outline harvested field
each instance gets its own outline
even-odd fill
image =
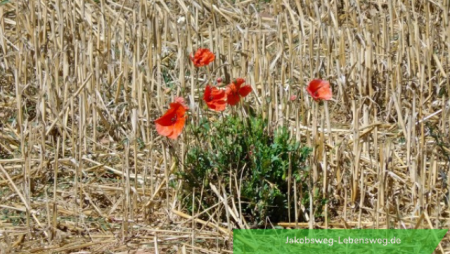
[[[450,48],[449,1],[433,1],[285,0],[281,1],[169,0],[112,1],[98,0],[41,1],[37,0],[2,0],[0,6],[0,253],[232,253],[232,229],[279,226],[289,228],[450,228],[449,204],[450,136]],[[199,140],[195,130],[204,123],[219,123],[232,116],[243,120],[256,115],[268,122],[264,132],[271,133],[285,127],[290,139],[312,149],[302,169],[294,167],[290,158],[283,176],[288,184],[288,197],[292,204],[285,208],[290,219],[279,221],[268,216],[258,219],[243,212],[239,192],[242,179],[236,172],[244,172],[248,164],[228,169],[232,180],[212,179],[196,182],[200,186],[188,190],[182,174],[188,170],[188,152],[199,146],[206,150],[215,146],[212,139]],[[202,99],[204,87],[220,78],[225,86],[240,76],[253,90],[239,104],[220,113],[208,110]],[[184,97],[189,109],[184,132],[175,141],[157,134],[154,121],[164,114],[176,96]],[[315,78],[329,80],[334,99],[322,102],[313,101],[306,90],[308,83]],[[209,48],[216,56],[209,66],[195,67],[189,56],[199,48]],[[450,253],[450,238],[447,234],[434,253]],[[201,197],[213,204],[206,208]],[[267,182],[271,188],[277,189],[277,183]]]

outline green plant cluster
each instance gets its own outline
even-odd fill
[[[252,224],[263,224],[267,217],[273,222],[287,220],[289,212],[293,217],[294,203],[293,196],[291,191],[290,212],[288,209],[288,185],[289,169],[291,169],[292,185],[293,181],[297,181],[297,187],[307,189],[307,172],[305,162],[312,149],[290,140],[287,128],[282,128],[277,131],[269,132],[267,122],[260,117],[250,117],[243,120],[236,117],[229,117],[214,123],[210,122],[206,119],[202,119],[199,125],[188,130],[198,139],[188,150],[185,161],[185,171],[179,174],[182,179],[184,195],[182,199],[189,210],[202,211],[220,202],[218,196],[212,191],[210,183],[215,186],[221,193],[226,192],[226,196],[234,199],[236,206],[239,206],[244,217]],[[194,187],[195,191],[195,209],[192,202]]]

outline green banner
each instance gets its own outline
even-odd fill
[[[233,253],[237,254],[244,253],[316,253],[324,254],[331,253],[408,253],[413,253],[428,254],[433,252],[448,230],[446,229],[347,229],[310,230],[306,229],[296,230],[278,229],[256,230],[245,230],[235,229],[233,232]]]

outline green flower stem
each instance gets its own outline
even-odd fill
[[[316,193],[316,188],[314,183],[317,181],[318,177],[317,166],[316,162],[317,158],[317,143],[318,139],[317,130],[317,126],[318,104],[314,102],[313,105],[313,119],[312,134],[313,138],[312,143],[313,141],[312,148],[313,146],[312,165],[311,164],[313,173],[309,175],[310,177],[310,185],[309,192],[310,198],[309,202],[310,207],[309,224],[309,228],[313,230],[313,222],[315,221],[314,216],[313,198],[315,193]]]

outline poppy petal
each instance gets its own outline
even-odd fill
[[[172,128],[174,127],[170,126],[163,126],[159,124],[156,124],[156,129],[159,135],[166,136],[170,136],[173,132]]]
[[[307,91],[314,100],[331,100],[332,96],[332,92],[331,89],[330,84],[328,81],[317,79],[315,79],[311,81],[306,89]]]
[[[238,104],[239,100],[240,102],[240,97],[238,93],[231,93],[227,95],[227,102],[228,104],[233,106],[234,105]]]
[[[207,49],[199,48],[196,52],[194,56],[190,55],[190,57],[194,65],[194,66],[199,67],[207,65],[215,60],[215,56],[212,52]]]
[[[239,87],[244,83],[245,83],[245,79],[241,78],[237,78],[235,81],[236,86]]]
[[[315,79],[311,81],[310,81],[309,85],[307,86],[309,86],[311,90],[315,90],[319,88],[322,84],[323,86],[323,83],[324,81],[320,79]]]
[[[207,53],[203,55],[202,58],[200,62],[204,65],[208,65],[210,63],[214,61],[215,57],[212,53]]]
[[[189,108],[186,104],[185,99],[182,97],[176,97],[174,101],[174,103],[178,103],[182,105],[187,111]]]
[[[203,99],[206,102],[212,101],[211,100],[212,87],[208,85],[205,88]]]
[[[310,89],[310,87],[307,87],[307,91],[314,100],[318,100],[318,99],[317,95],[316,95],[314,90]]]
[[[182,118],[178,118],[176,122],[172,127],[172,134],[167,137],[171,139],[176,139],[181,133],[184,127],[186,119],[186,117],[180,117]]]
[[[323,88],[319,88],[316,92],[317,99],[318,98],[322,100],[331,100],[332,98],[332,92],[330,88],[329,87],[325,87]]]
[[[178,104],[177,105],[177,106],[173,108],[175,113],[173,114],[176,115],[178,117],[183,117],[186,112],[186,107],[182,106],[184,105]]]
[[[233,93],[237,93],[237,88],[235,84],[233,83],[229,83],[231,84],[227,85],[226,89],[226,93],[227,95]]]
[[[211,95],[214,99],[215,100],[220,99],[224,99],[226,95],[225,93],[226,92],[215,87],[213,87],[211,91]]]
[[[176,97],[174,102],[170,104],[170,108],[166,112],[166,113],[155,121],[156,129],[158,133],[163,136],[166,136],[172,139],[176,139],[181,133],[183,129],[185,122],[186,118],[185,114],[188,107],[184,103],[184,99],[180,97]]]
[[[163,126],[169,126],[173,124],[172,120],[176,115],[176,109],[172,108],[170,108],[165,114],[156,120],[155,119],[155,123],[156,123]]]
[[[206,86],[203,99],[206,103],[209,108],[216,111],[221,111],[225,110],[226,104],[226,95],[225,91],[219,89],[215,87],[211,87],[210,85]]]
[[[208,104],[207,104],[210,109],[217,111],[221,111],[225,110],[226,106],[226,101],[224,100],[216,100],[212,102],[211,102]]]
[[[243,97],[247,96],[252,90],[252,87],[249,85],[248,85],[241,87],[239,90],[239,94]]]
[[[226,89],[227,101],[228,104],[233,106],[234,105],[238,104],[240,98],[236,84],[232,83],[230,83],[227,87]]]

